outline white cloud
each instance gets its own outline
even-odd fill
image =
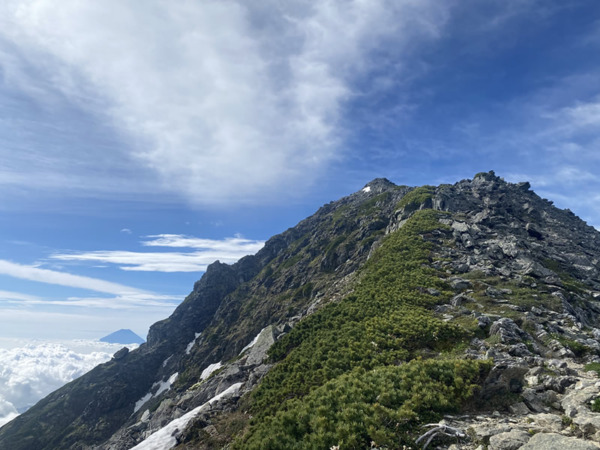
[[[593,127],[600,127],[600,101],[593,102],[581,102],[564,109],[564,114],[571,119],[571,125],[576,128]]]
[[[135,2],[62,0],[59,5],[50,0],[6,0],[0,7],[0,36],[5,40],[0,56],[7,70],[5,80],[40,102],[62,96],[97,115],[106,118],[129,135],[135,158],[161,175],[166,188],[186,194],[193,202],[207,204],[249,201],[295,194],[310,184],[339,153],[346,102],[361,93],[354,83],[372,69],[371,58],[384,41],[393,52],[394,65],[400,67],[404,48],[420,39],[436,39],[446,19],[445,8],[433,1],[329,0],[318,2],[243,2],[231,0],[185,1],[148,0],[141,6]]]
[[[42,299],[36,296],[16,292],[6,291],[0,291],[0,302],[36,302],[42,300]]]
[[[255,253],[263,247],[265,241],[244,239],[240,235],[232,238],[225,238],[221,240],[208,239],[182,235],[172,234],[162,234],[146,236],[146,238],[152,238],[151,240],[143,241],[142,245],[146,246],[173,247],[181,247],[207,249],[229,253],[240,253],[247,252],[243,254]]]
[[[182,301],[184,296],[161,295],[149,294],[128,294],[112,297],[70,297],[64,300],[46,299],[24,294],[10,292],[0,291],[0,302],[23,306],[61,306],[91,308],[122,309],[129,309],[170,308],[172,309]]]
[[[551,122],[552,126],[547,128],[539,135],[543,137],[550,137],[556,139],[566,140],[566,144],[577,145],[567,140],[575,137],[586,136],[589,132],[597,136],[600,125],[600,100],[596,99],[592,99],[587,101],[572,101],[558,108],[553,105],[541,105],[542,109],[540,113],[541,118]],[[594,92],[597,96],[598,91]]]
[[[45,396],[72,380],[82,375],[97,365],[110,359],[113,353],[123,346],[89,341],[85,346],[80,343],[37,343],[10,349],[0,349],[0,426],[23,412]],[[72,350],[72,344],[76,344],[77,351]]]
[[[205,271],[208,265],[217,260],[226,263],[233,263],[246,255],[255,253],[265,245],[263,241],[243,239],[239,237],[217,240],[197,238],[189,236],[169,234],[146,236],[152,239],[141,242],[143,246],[162,247],[191,248],[200,250],[189,252],[144,252],[122,251],[100,251],[59,253],[51,255],[52,259],[66,261],[99,262],[119,265],[122,270],[139,271],[182,272],[200,272]]]
[[[7,423],[19,415],[18,411],[13,404],[1,398],[0,399],[0,427]]]
[[[544,188],[550,186],[555,186],[560,183],[565,186],[580,185],[587,182],[596,182],[598,177],[586,170],[571,166],[560,166],[549,169],[544,175],[517,173],[509,173],[503,174],[507,181],[514,182],[528,181],[533,184],[536,188]]]
[[[0,260],[0,274],[7,275],[16,278],[45,283],[83,289],[112,294],[148,294],[148,292],[120,284],[106,281],[99,279],[46,269],[44,269],[29,265],[23,265],[4,260]]]

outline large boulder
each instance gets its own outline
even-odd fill
[[[517,393],[521,392],[524,384],[524,375],[528,372],[529,367],[510,360],[506,360],[495,364],[484,382],[481,394],[483,398],[490,398],[496,395],[503,395],[511,393]]]
[[[527,337],[527,333],[520,329],[518,325],[511,319],[507,318],[501,318],[493,323],[490,328],[489,335],[498,337],[501,343],[508,344],[515,344],[522,343],[523,339]]]
[[[518,430],[510,430],[512,431],[500,433],[490,437],[488,448],[490,450],[517,450],[527,443],[532,436],[526,432]]]
[[[537,433],[527,443],[520,448],[520,450],[597,450],[600,446],[592,442],[571,437],[567,437],[556,433]]]

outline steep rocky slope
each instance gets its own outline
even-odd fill
[[[270,239],[261,251],[230,266],[215,262],[171,317],[152,326],[147,342],[133,352],[121,351],[110,361],[47,397],[0,430],[0,449],[128,449],[140,444],[140,448],[305,448],[348,448],[420,446],[425,444],[459,448],[549,448],[546,438],[567,448],[594,448],[600,437],[600,392],[596,373],[600,370],[600,234],[567,210],[560,210],[531,191],[528,183],[508,184],[490,172],[448,186],[409,188],[378,178],[356,193],[325,206],[292,229]]]

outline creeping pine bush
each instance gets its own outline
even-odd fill
[[[373,441],[378,446],[393,448],[414,444],[415,430],[419,423],[436,420],[440,414],[455,411],[471,394],[482,373],[489,369],[489,362],[462,360],[422,360],[418,359],[401,366],[385,366],[369,370],[357,369],[334,379],[315,389],[303,399],[294,399],[273,415],[267,417],[235,444],[234,448],[255,449],[281,449],[328,448],[337,445],[342,449],[366,449]]]
[[[423,209],[415,213],[400,230],[389,235],[362,270],[360,281],[353,293],[339,302],[330,304],[305,319],[272,347],[269,353],[272,362],[279,362],[265,377],[250,399],[250,408],[254,418],[246,434],[235,443],[234,448],[327,448],[336,444],[343,448],[363,448],[372,441],[395,448],[402,442],[412,443],[414,425],[432,419],[442,412],[455,409],[470,395],[482,372],[488,369],[487,363],[458,360],[427,360],[413,359],[425,349],[438,350],[448,349],[465,337],[465,329],[435,318],[430,308],[450,294],[438,273],[428,265],[432,247],[421,235],[445,228],[438,220],[438,212]],[[444,293],[436,298],[427,292],[428,286]]]
[[[425,185],[416,188],[408,192],[396,205],[397,209],[404,207],[417,207],[424,203],[428,200],[432,198],[435,191],[435,187],[427,185]]]

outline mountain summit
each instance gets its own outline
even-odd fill
[[[129,329],[121,329],[99,339],[102,343],[103,342],[128,345],[126,344],[141,344],[145,342],[142,338],[135,333]]]
[[[119,351],[111,360],[53,393],[0,430],[0,449],[189,449],[390,448],[438,446],[540,449],[553,445],[565,448],[595,448],[600,439],[600,397],[597,375],[600,371],[600,233],[567,210],[560,210],[531,191],[528,183],[509,184],[490,171],[451,185],[408,187],[377,178],[357,192],[320,208],[315,214],[267,242],[259,252],[230,265],[214,262],[170,317],[151,326],[147,342],[134,351]]]

